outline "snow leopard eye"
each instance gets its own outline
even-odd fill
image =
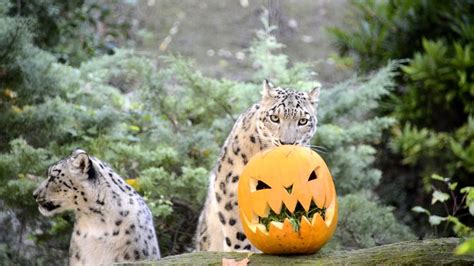
[[[298,124],[300,126],[306,125],[308,123],[308,119],[304,118],[300,118],[302,119],[299,119]]]
[[[270,115],[270,120],[275,123],[279,123],[279,117],[276,115]]]

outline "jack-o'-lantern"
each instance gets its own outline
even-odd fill
[[[317,153],[306,147],[288,145],[284,145],[260,153],[254,156],[245,167],[239,179],[238,190],[238,199],[241,221],[245,234],[252,244],[264,253],[273,254],[308,254],[316,252],[331,238],[336,228],[338,211],[335,187],[328,168],[323,160]]]

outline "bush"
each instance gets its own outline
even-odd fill
[[[454,41],[459,40],[470,41],[474,35],[474,27],[472,26],[474,5],[468,0],[457,0],[448,2],[442,1],[428,1],[394,0],[385,1],[369,0],[358,1],[352,0],[354,13],[348,16],[345,28],[329,28],[329,32],[333,35],[342,55],[353,55],[357,60],[358,66],[364,73],[382,66],[390,59],[410,58],[418,51],[422,51],[422,39],[443,39],[447,41]]]
[[[449,46],[444,42],[440,40],[436,41],[429,41],[423,38],[423,51],[417,52],[411,62],[406,66],[402,67],[402,69],[408,79],[406,92],[401,98],[395,113],[402,122],[408,121],[420,127],[424,127],[433,129],[437,131],[450,131],[463,125],[467,120],[470,115],[474,114],[474,76],[473,72],[474,68],[474,52],[472,49],[472,44],[463,45],[457,42]]]
[[[386,142],[392,151],[380,151],[389,154],[381,163],[389,174],[381,189],[387,200],[393,202],[405,210],[409,210],[417,203],[424,206],[428,205],[433,187],[431,176],[435,173],[451,179],[460,184],[453,193],[461,195],[460,190],[470,184],[473,173],[474,145],[472,121],[474,113],[474,64],[472,47],[474,43],[474,5],[472,1],[458,0],[449,2],[437,1],[413,1],[407,0],[377,1],[367,0],[365,1],[353,1],[355,12],[348,30],[335,28],[330,30],[341,50],[341,55],[354,55],[362,72],[367,72],[383,65],[390,59],[412,58],[400,68],[402,75],[398,80],[399,86],[396,92],[385,100],[385,108],[378,110],[382,113],[388,113],[401,122],[393,128],[391,137]],[[460,214],[462,221],[474,227],[472,216],[464,209]],[[394,183],[405,187],[402,193],[397,192],[390,196]],[[461,196],[449,200],[449,207],[461,200]],[[445,211],[434,206],[433,211],[438,214]],[[401,211],[400,216],[407,217],[412,216]],[[455,230],[445,234],[452,235]]]
[[[413,240],[413,235],[410,229],[404,225],[400,224],[392,213],[393,207],[381,206],[371,198],[366,195],[356,194],[350,194],[343,197],[340,201],[339,207],[341,215],[339,218],[338,227],[334,238],[328,245],[334,245],[348,249],[355,249],[375,246],[407,240]]]
[[[125,43],[130,34],[131,24],[131,5],[125,1],[110,3],[106,1],[97,4],[93,1],[77,0],[66,1],[46,0],[31,1],[21,0],[1,0],[6,3],[10,2],[8,12],[9,16],[19,16],[33,22],[31,29],[34,36],[33,41],[36,46],[51,53],[61,62],[76,66],[94,56],[113,53],[114,49]]]

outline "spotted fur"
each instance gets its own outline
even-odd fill
[[[41,213],[47,217],[68,210],[73,210],[76,219],[70,244],[69,265],[87,265],[110,264],[114,262],[134,261],[160,258],[160,252],[153,224],[152,215],[145,202],[132,187],[125,183],[122,178],[104,163],[81,150],[75,150],[71,155],[49,167],[48,172],[48,178],[34,191],[33,195],[37,202]]]
[[[255,154],[268,148],[286,144],[297,145],[307,145],[317,129],[316,107],[319,96],[319,86],[308,93],[295,91],[287,88],[274,87],[269,81],[264,81],[262,97],[260,103],[255,104],[239,117],[223,146],[219,158],[210,178],[210,184],[205,205],[200,217],[196,234],[196,250],[225,251],[237,251],[254,250],[244,234],[240,223],[237,198],[237,185],[241,172],[248,161]]]

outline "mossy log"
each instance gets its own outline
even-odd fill
[[[353,264],[364,265],[411,264],[436,265],[444,264],[465,265],[474,265],[474,255],[457,256],[453,254],[454,249],[461,241],[456,238],[443,238],[441,239],[436,239],[402,242],[369,248],[350,251],[343,251],[321,252],[312,255],[292,256],[275,256],[262,254],[219,252],[199,252],[165,257],[157,262],[158,265],[171,265],[175,264],[188,265],[221,265],[223,258],[239,260],[249,257],[251,265],[259,265],[263,264],[272,265],[292,265],[296,264],[327,265]]]

